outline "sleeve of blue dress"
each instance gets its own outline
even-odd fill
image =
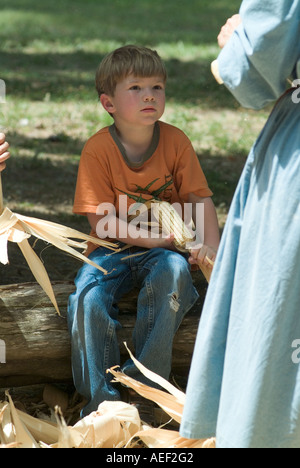
[[[300,61],[295,70],[295,65],[300,54],[300,45],[298,40],[300,25],[300,0],[244,0],[240,10],[242,22],[218,57],[218,66],[220,75],[226,86],[242,106],[257,109],[261,108],[280,97],[287,87],[287,79],[291,77],[300,76]]]

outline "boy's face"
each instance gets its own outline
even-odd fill
[[[153,125],[156,121],[160,119],[164,112],[165,106],[165,83],[161,77],[149,77],[145,78],[137,77],[133,75],[129,75],[118,83],[113,97],[109,96],[105,106],[103,98],[101,101],[107,111],[112,114],[117,124],[122,122],[125,124],[129,124],[137,126],[144,126]],[[110,107],[107,107],[108,101]]]

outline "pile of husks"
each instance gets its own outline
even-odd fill
[[[0,402],[0,448],[7,448],[138,448],[142,447],[147,448],[215,448],[215,439],[199,440],[183,439],[176,430],[169,430],[162,428],[152,428],[141,421],[138,410],[135,406],[120,401],[116,402],[105,402],[100,405],[97,411],[80,420],[74,426],[68,426],[65,421],[60,408],[56,406],[56,422],[37,418],[30,415],[16,408],[10,394],[6,391],[6,401]],[[132,355],[129,350],[131,357],[144,375],[161,386],[165,390],[158,390],[143,384],[127,376],[114,368],[109,370],[114,376],[115,380],[133,389],[143,397],[156,403],[176,422],[180,424],[185,400],[185,394],[161,377],[142,366]]]

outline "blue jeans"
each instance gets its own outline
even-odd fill
[[[111,367],[120,364],[120,354],[116,332],[121,328],[118,318],[119,311],[117,305],[122,296],[136,287],[140,289],[137,306],[137,317],[133,335],[135,357],[145,366],[168,380],[171,371],[173,338],[185,315],[197,300],[198,294],[193,285],[190,269],[186,257],[176,252],[158,248],[147,250],[135,248],[110,255],[111,251],[101,247],[91,253],[90,258],[109,272],[107,276],[87,263],[81,268],[75,281],[76,291],[69,297],[68,316],[68,323],[71,336],[73,377],[76,390],[87,399],[88,403],[82,412],[84,416],[97,409],[98,405],[105,400],[120,400],[120,393],[111,383],[112,376],[105,371]],[[147,380],[138,370],[132,361],[128,359],[122,370],[128,375],[142,382],[149,384]],[[121,259],[132,253],[146,252],[142,255],[124,260]]]

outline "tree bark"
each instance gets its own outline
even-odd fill
[[[68,297],[74,290],[74,284],[69,282],[55,282],[53,287],[62,316],[57,315],[51,303],[36,283],[30,283],[0,286],[0,342],[1,346],[0,367],[0,387],[11,387],[56,382],[66,382],[72,380],[70,344],[66,315]],[[173,354],[173,373],[186,376],[189,370],[200,315],[207,286],[201,274],[194,276],[195,285],[200,293],[200,299],[183,321],[174,341]],[[135,321],[137,292],[135,291],[131,294],[126,296],[119,304],[120,313],[119,317],[122,327],[119,333],[119,340],[122,363],[129,357],[122,342],[126,342],[134,353],[131,338]]]

